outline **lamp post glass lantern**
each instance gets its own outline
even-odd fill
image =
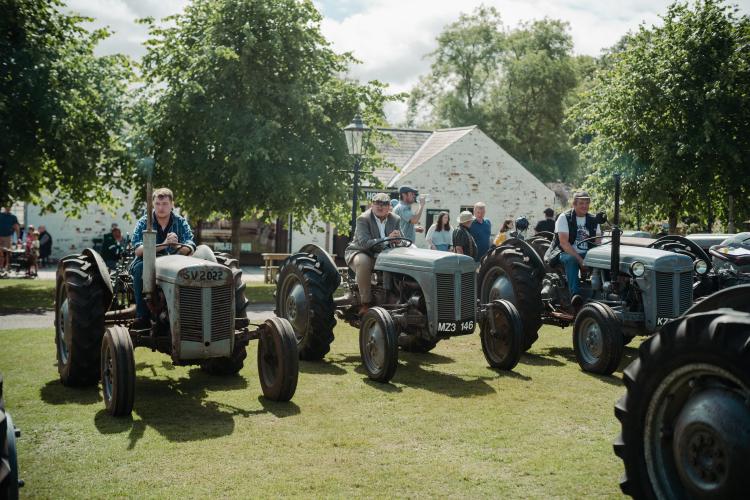
[[[351,225],[351,230],[350,237],[353,238],[356,225],[358,202],[359,178],[361,158],[366,148],[366,141],[369,128],[363,122],[360,115],[358,113],[351,123],[343,129],[349,153],[355,158],[354,171],[353,187]]]

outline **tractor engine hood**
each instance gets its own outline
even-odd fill
[[[637,261],[643,263],[647,269],[659,272],[672,273],[693,272],[693,260],[688,256],[667,251],[633,246],[623,245],[620,249],[620,272],[630,275],[630,265]],[[609,269],[611,260],[611,245],[602,245],[588,251],[583,263],[588,267],[602,269]]]
[[[409,271],[439,273],[472,272],[476,269],[476,262],[469,256],[434,250],[422,249],[415,247],[397,247],[387,249],[381,252],[376,259],[375,270],[380,271],[402,273]]]
[[[156,258],[156,273],[157,283],[168,283],[182,286],[199,287],[213,287],[231,284],[233,280],[232,271],[225,266],[205,260],[183,255],[171,255]]]

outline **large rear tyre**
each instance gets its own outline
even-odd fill
[[[410,334],[402,333],[398,338],[398,344],[401,349],[406,352],[423,353],[427,353],[436,347],[439,340],[429,340],[417,334]]]
[[[693,314],[667,324],[654,336],[643,342],[639,348],[639,357],[624,370],[625,395],[615,405],[615,414],[621,424],[621,432],[614,444],[614,453],[623,460],[625,471],[620,486],[625,494],[638,498],[746,498],[750,487],[750,398],[750,314],[723,310]]]
[[[573,333],[573,344],[576,358],[580,366],[584,371],[604,375],[610,375],[618,368],[623,352],[624,342],[621,324],[610,307],[604,304],[596,302],[584,304],[576,317]]]
[[[293,396],[297,387],[299,368],[299,357],[296,337],[290,323],[285,318],[270,318],[260,328],[260,335],[257,360],[259,376],[264,396],[274,401],[289,401]]]
[[[373,307],[362,317],[359,337],[360,353],[364,368],[369,378],[375,381],[385,383],[389,382],[395,374],[398,364],[398,332],[388,311],[379,307]]]
[[[3,396],[3,378],[0,374],[0,499],[18,500],[19,496],[19,488],[22,484],[18,478],[18,464],[16,446],[16,437],[21,433],[15,428],[10,413],[5,412],[5,406]]]
[[[329,352],[331,343],[334,339],[333,330],[335,324],[333,295],[335,288],[332,284],[338,282],[338,275],[330,276],[337,271],[320,262],[314,253],[298,253],[287,258],[279,271],[275,295],[276,301],[275,315],[288,319],[294,330],[301,360],[320,360]]]
[[[112,326],[107,329],[102,342],[101,363],[101,374],[103,398],[106,410],[111,415],[117,417],[130,415],[132,411],[134,400],[135,374],[135,367],[132,342],[128,330],[121,326]]]
[[[88,386],[97,384],[100,374],[100,350],[104,329],[104,316],[109,300],[103,283],[94,263],[85,255],[73,255],[65,258],[59,263],[57,273],[55,315],[55,338],[58,370],[62,384],[69,386]]]
[[[542,324],[542,313],[541,284],[538,274],[523,252],[512,245],[504,244],[485,256],[481,262],[478,277],[480,299],[482,304],[488,304],[499,299],[507,300],[515,306],[520,315],[524,334],[523,351],[527,351],[538,338],[538,331]]]
[[[524,338],[522,325],[519,313],[513,304],[508,301],[500,299],[492,302],[488,308],[487,313],[483,318],[480,327],[480,336],[483,353],[490,367],[505,370],[512,370],[518,363],[522,354],[522,346]]]

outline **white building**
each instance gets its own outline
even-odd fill
[[[415,130],[382,129],[395,140],[379,146],[381,152],[397,169],[382,169],[374,172],[385,188],[365,188],[366,196],[382,190],[396,197],[399,186],[408,185],[429,196],[420,223],[426,230],[440,211],[449,211],[452,227],[461,210],[472,210],[474,202],[483,201],[487,206],[486,218],[492,221],[492,231],[496,234],[505,218],[514,219],[522,214],[528,218],[532,227],[538,219],[543,218],[543,210],[555,204],[555,194],[501,147],[475,126],[431,131]],[[291,244],[295,250],[308,243],[315,243],[341,256],[344,242],[335,238],[335,228],[322,225],[307,231],[294,231]],[[425,248],[424,233],[418,233],[416,244]],[[366,199],[361,208],[366,209]]]

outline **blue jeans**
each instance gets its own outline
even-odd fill
[[[143,259],[136,259],[130,267],[130,273],[133,279],[133,285],[135,294],[136,308],[136,317],[146,319],[150,318],[150,313],[147,305],[143,298],[143,283],[142,279],[143,273]]]
[[[576,258],[567,253],[564,252],[560,254],[560,260],[565,269],[567,281],[571,296],[578,294],[580,290],[579,275],[579,265]],[[584,258],[585,253],[580,255]]]

